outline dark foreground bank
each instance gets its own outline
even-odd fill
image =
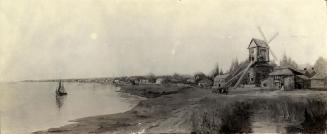
[[[73,134],[77,133],[81,134],[98,133],[134,133],[138,132],[153,133],[236,133],[241,132],[248,133],[255,132],[252,125],[254,120],[266,119],[283,124],[283,132],[298,132],[319,133],[325,131],[326,111],[326,100],[322,98],[327,97],[327,92],[307,91],[254,91],[242,92],[237,90],[233,91],[228,95],[220,95],[212,94],[211,90],[192,87],[178,86],[158,86],[153,87],[139,86],[122,87],[122,92],[128,92],[149,98],[142,101],[132,109],[123,113],[90,117],[74,120],[76,123],[57,128],[51,128],[45,131],[35,132],[37,134],[50,134],[54,133],[65,134]]]

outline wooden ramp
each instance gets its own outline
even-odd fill
[[[248,63],[245,63],[235,71],[237,73],[233,73],[231,78],[228,80],[224,86],[225,87],[231,87],[234,83],[239,84],[245,75],[246,73],[253,64],[252,62]]]
[[[255,63],[251,61],[246,68],[247,69],[245,69],[239,73],[242,74],[241,76],[236,83],[233,88],[237,88],[243,79],[245,75],[253,64]]]

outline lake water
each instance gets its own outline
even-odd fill
[[[123,93],[117,92],[117,88],[110,85],[105,85],[90,83],[64,83],[65,88],[69,95],[62,97],[56,97],[55,93],[58,83],[49,83],[43,82],[39,83],[35,82],[35,83],[20,82],[18,83],[0,83],[0,92],[1,130],[1,134],[25,134],[41,130],[45,130],[49,128],[61,126],[70,123],[67,121],[83,117],[98,115],[109,114],[123,112],[129,110],[137,104],[141,98]]]

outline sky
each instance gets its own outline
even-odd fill
[[[264,39],[257,30],[259,26],[269,40],[276,32],[278,35],[269,45],[279,59],[286,53],[300,64],[313,64],[319,56],[327,57],[327,13],[325,0],[200,0],[68,0],[0,0],[0,81],[36,79],[78,78],[93,77],[109,77],[131,75],[145,75],[152,73],[157,75],[178,73],[185,74],[192,74],[196,72],[210,72],[217,63],[226,71],[230,65],[232,60],[237,58],[241,61],[247,58],[248,54],[247,48],[252,38]]]

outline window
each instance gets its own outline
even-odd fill
[[[261,57],[265,57],[266,55],[266,51],[267,53],[266,49],[261,49],[260,51],[260,55]]]

